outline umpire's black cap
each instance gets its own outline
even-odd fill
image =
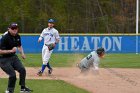
[[[98,48],[96,51],[98,55],[102,55],[100,54],[105,53],[105,49],[101,47],[102,48]]]
[[[9,27],[9,28],[13,29],[17,29],[18,28],[18,24],[14,22],[10,24]]]

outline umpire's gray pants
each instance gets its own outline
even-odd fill
[[[25,86],[25,83],[26,71],[24,67],[21,62],[17,56],[18,55],[15,55],[11,57],[1,58],[0,59],[0,66],[5,73],[9,75],[8,88],[8,90],[10,90],[14,91],[16,80],[16,75],[15,70],[19,72],[19,81],[20,79],[19,83],[20,85]]]

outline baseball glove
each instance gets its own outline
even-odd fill
[[[48,47],[49,51],[55,48],[55,44],[53,43],[49,44],[44,44]]]

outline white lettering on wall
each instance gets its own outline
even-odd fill
[[[79,50],[79,37],[70,37],[71,39],[71,48],[72,52],[74,50]]]
[[[111,48],[111,39],[108,37],[104,37],[102,41],[102,47],[104,47],[106,51],[109,51]]]
[[[60,40],[58,44],[58,51],[68,51],[68,37],[63,37],[61,38],[60,39]]]
[[[90,39],[94,42],[90,45],[92,46],[93,44],[94,48],[93,50],[97,49],[99,46],[98,45],[100,42],[100,37],[93,37]]]
[[[84,39],[81,50],[84,51],[82,50],[86,51],[84,50],[89,51],[91,50],[90,47],[89,42],[87,37],[84,37]]]
[[[58,44],[58,51],[66,51],[64,52],[69,51],[67,52],[72,51],[90,51],[95,50],[99,47],[104,47],[106,51],[121,51],[122,45],[121,46],[122,42],[122,37],[117,37],[113,36],[111,37],[107,36],[103,36],[102,39],[100,36],[96,37],[98,36],[94,37],[95,36],[91,37],[85,36],[81,37],[77,36],[73,36],[69,37],[65,36],[66,37],[61,37],[60,42]]]
[[[112,43],[113,43],[112,47],[113,45],[112,51],[116,51],[117,49],[116,49],[117,47],[120,52],[121,51],[121,47],[122,37],[112,37],[113,39]]]

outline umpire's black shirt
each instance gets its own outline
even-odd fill
[[[8,33],[4,35],[1,39],[0,49],[3,50],[10,50],[14,47],[20,47],[21,45],[21,39],[19,35],[18,34],[14,36],[11,35],[9,31]],[[10,53],[12,54],[8,54],[0,55],[3,57],[10,57],[15,55],[15,53]]]

